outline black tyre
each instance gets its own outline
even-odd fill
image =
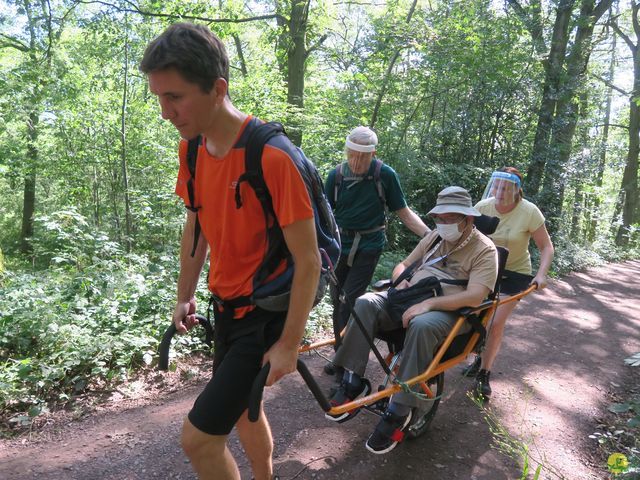
[[[444,388],[444,371],[429,381],[429,385],[435,395],[434,399],[425,400],[421,401],[421,405],[412,409],[413,418],[405,433],[408,439],[414,439],[424,434],[428,429],[437,411]]]

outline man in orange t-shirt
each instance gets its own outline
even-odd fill
[[[209,247],[210,251],[209,287],[218,302],[216,309],[216,344],[213,377],[198,398],[183,425],[182,447],[201,479],[240,479],[238,468],[226,445],[227,437],[234,425],[250,461],[256,480],[271,479],[273,474],[272,459],[273,443],[269,425],[262,409],[257,423],[248,422],[247,410],[250,387],[263,364],[269,362],[271,367],[266,384],[271,385],[295,369],[298,349],[315,296],[320,269],[312,206],[303,180],[291,158],[298,153],[286,137],[277,136],[267,142],[262,155],[263,175],[271,197],[276,218],[295,266],[288,312],[268,312],[253,305],[227,309],[235,298],[252,295],[254,277],[263,260],[267,242],[265,215],[252,187],[245,181],[241,185],[242,208],[237,208],[235,196],[238,179],[245,170],[244,153],[248,135],[260,121],[237,110],[228,97],[228,59],[222,42],[206,27],[187,23],[179,23],[171,26],[147,47],[140,68],[147,75],[151,92],[158,97],[164,119],[171,121],[183,139],[201,137],[194,184],[196,213],[188,211],[181,246],[177,299],[173,320],[178,332],[183,333],[196,324],[194,291]],[[187,141],[182,139],[179,150],[180,162],[176,192],[189,205],[187,186],[190,175],[186,162]],[[196,216],[201,226],[201,233],[193,256]]]

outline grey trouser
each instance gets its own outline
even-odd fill
[[[444,340],[455,324],[458,316],[455,312],[431,311],[414,317],[410,322],[405,337],[401,362],[397,376],[400,381],[408,380],[424,372],[427,367],[432,360],[435,349]],[[368,360],[370,348],[368,342],[352,316],[349,321],[348,327],[341,346],[336,353],[333,363],[362,376],[364,375]],[[392,321],[386,311],[387,297],[385,292],[380,293],[367,293],[357,299],[354,309],[368,334],[373,337],[379,332],[389,331],[398,329],[398,324]],[[401,392],[393,396],[393,400],[399,403],[413,407],[418,405],[418,398],[408,393]],[[458,333],[466,333],[472,327],[466,322]]]

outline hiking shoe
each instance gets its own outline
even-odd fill
[[[492,392],[489,381],[490,375],[490,371],[482,369],[477,373],[474,387],[474,391],[477,396],[484,401],[488,401],[490,397]]]
[[[358,398],[368,395],[371,391],[371,387],[369,382],[366,378],[362,378],[360,388],[355,388],[351,385],[343,381],[332,396],[329,402],[332,407],[340,406],[353,401]],[[360,408],[355,408],[355,409],[336,415],[325,413],[326,418],[332,421],[340,423],[344,422],[354,417],[359,412]]]
[[[461,372],[463,376],[468,377],[475,377],[480,369],[481,365],[481,357],[477,355],[475,361],[471,364],[465,367]]]
[[[404,431],[411,421],[412,417],[412,412],[405,416],[399,416],[387,411],[385,413],[366,443],[366,449],[375,454],[383,454],[392,450],[397,444],[403,440],[405,433]]]

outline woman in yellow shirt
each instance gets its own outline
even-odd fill
[[[493,173],[482,199],[475,207],[483,214],[497,217],[501,220],[496,230],[490,237],[497,246],[506,247],[509,251],[505,271],[501,284],[501,296],[512,295],[526,289],[531,283],[537,283],[539,290],[547,286],[547,276],[554,254],[554,248],[546,228],[544,217],[536,205],[523,198],[522,184],[522,174],[514,167],[505,167]],[[497,310],[488,333],[484,351],[463,373],[468,376],[476,375],[475,390],[487,400],[491,394],[491,388],[489,383],[490,371],[501,345],[505,323],[518,302],[511,302],[500,306]],[[532,277],[531,259],[528,247],[531,238],[540,252],[540,264],[536,274]]]

